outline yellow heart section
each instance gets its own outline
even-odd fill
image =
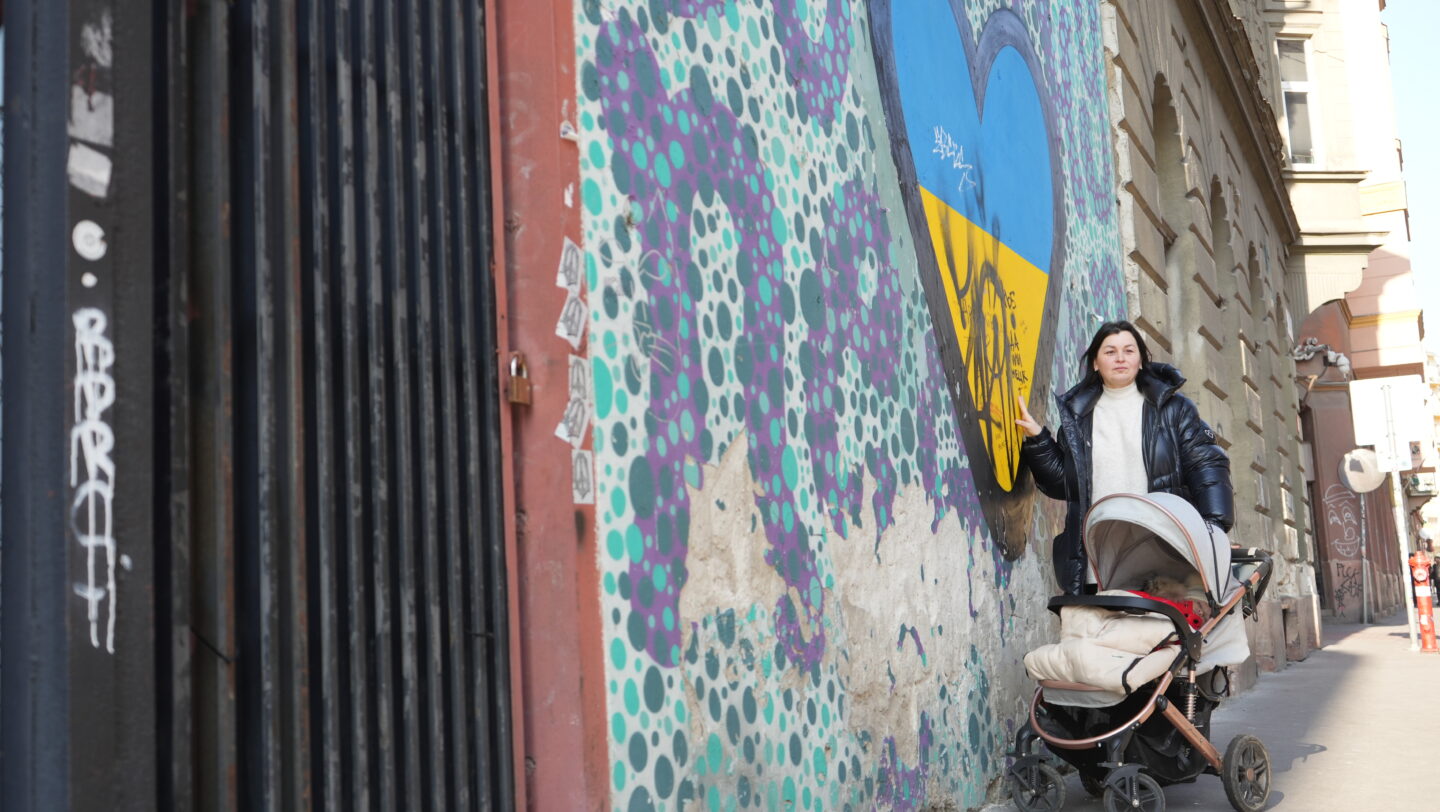
[[[1023,434],[1014,421],[1019,415],[1016,398],[1030,395],[1049,275],[1016,253],[998,239],[922,187],[921,196],[949,307],[950,325],[961,355],[977,421],[996,480],[1007,492],[1013,489]]]

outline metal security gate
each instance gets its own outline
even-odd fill
[[[192,191],[190,306],[188,369],[193,522],[217,533],[192,532],[190,606],[196,645],[189,646],[194,777],[175,786],[199,808],[235,804],[242,808],[457,809],[506,806],[511,793],[504,584],[499,505],[497,394],[490,256],[484,35],[481,3],[456,0],[247,0],[199,5],[173,56],[190,73],[190,87],[171,87],[190,112],[175,133],[190,132]],[[169,670],[180,698],[187,669],[177,660]],[[182,777],[192,750],[177,746],[172,761]]]
[[[20,0],[2,5],[8,35],[6,133],[4,537],[0,805],[9,808],[311,809],[508,809],[514,798],[492,232],[484,0]]]

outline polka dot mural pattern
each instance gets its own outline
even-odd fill
[[[937,793],[963,804],[980,802],[1009,735],[1007,714],[996,715],[986,657],[955,628],[1001,637],[1015,625],[1015,604],[1000,597],[1014,574],[987,534],[939,358],[890,159],[889,131],[876,99],[865,4],[848,0],[584,0],[576,5],[581,183],[595,403],[594,419],[613,805],[616,809],[916,809]],[[1036,26],[1031,32],[1052,70],[1064,70],[1061,137],[1066,153],[1067,257],[1097,270],[1067,295],[1060,324],[1062,347],[1090,328],[1091,312],[1118,312],[1122,297],[1115,241],[1097,15],[1086,3],[1004,3]],[[880,560],[912,492],[927,504],[929,543],[956,548],[971,574],[963,617],[911,622],[882,647],[925,699],[908,730],[867,729],[860,706],[877,686],[856,664],[856,620],[846,618],[848,572],[838,564],[837,547],[864,541]],[[714,588],[711,556],[732,555],[733,591]],[[926,648],[960,652],[958,674],[940,675]],[[1065,381],[1073,356],[1057,352],[1055,381]],[[741,486],[725,485],[725,460],[740,473]]]

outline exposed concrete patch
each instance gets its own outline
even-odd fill
[[[786,591],[786,583],[765,559],[768,542],[755,502],[759,490],[751,478],[748,463],[748,441],[742,431],[726,451],[718,466],[704,466],[703,488],[690,491],[691,514],[689,548],[686,558],[687,579],[680,592],[679,603],[680,620],[688,644],[689,630],[706,617],[730,609],[743,616],[753,606],[773,608]]]
[[[1051,633],[1044,608],[1050,590],[1031,555],[1014,569],[1009,592],[996,591],[993,558],[963,527],[954,513],[946,516],[933,534],[929,526],[935,510],[921,487],[901,490],[894,504],[894,524],[884,532],[877,546],[871,533],[859,528],[844,539],[830,533],[825,542],[835,559],[837,610],[830,615],[841,631],[830,651],[850,692],[851,729],[868,731],[880,739],[893,737],[902,762],[918,763],[920,712],[936,713],[941,685],[952,695],[964,695],[973,688],[979,675],[973,669],[972,646],[990,671],[990,698],[1000,716],[1025,693],[1023,669],[1017,663],[1031,645],[1046,641]],[[1007,643],[996,633],[1003,600],[1007,615],[1012,594],[1018,608]],[[960,726],[964,719],[951,719],[951,725]]]
[[[847,527],[845,538],[827,525],[815,542],[822,570],[835,574],[822,621],[828,642],[821,668],[838,676],[845,704],[836,747],[869,747],[893,741],[896,762],[908,768],[921,766],[921,716],[927,716],[934,746],[924,759],[929,766],[927,797],[982,799],[1034,688],[1020,662],[1027,651],[1056,637],[1055,624],[1044,605],[1053,591],[1049,560],[1036,546],[1014,565],[1003,588],[997,590],[994,557],[953,512],[931,531],[935,508],[922,487],[901,489],[893,504],[893,522],[877,542],[872,526]],[[800,597],[764,558],[770,546],[754,504],[758,490],[750,475],[746,437],[738,434],[717,465],[704,467],[704,487],[691,491],[692,521],[686,580],[678,598],[684,650],[698,650],[699,660],[682,665],[690,741],[700,744],[717,736],[733,744],[754,733],[781,744],[789,737],[763,721],[741,723],[738,741],[725,722],[707,713],[717,688],[732,697],[752,691],[761,717],[785,715],[787,708],[769,707],[788,691],[800,703],[824,699],[805,673],[792,667],[770,669],[767,652],[773,641],[774,610],[786,594],[798,606]],[[728,746],[723,761],[703,779],[733,792],[741,777],[757,780],[749,764]],[[1045,539],[1059,512],[1042,508],[1036,512],[1036,538]],[[734,648],[721,641],[719,619],[727,617]],[[969,740],[976,716],[987,733],[979,743]],[[863,498],[868,505],[876,484],[866,476]],[[720,652],[720,661],[712,664],[709,652]],[[807,639],[819,629],[803,627]],[[800,775],[799,767],[776,767]],[[988,763],[974,754],[987,751]]]

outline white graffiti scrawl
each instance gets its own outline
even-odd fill
[[[1342,485],[1332,483],[1326,491],[1324,501],[1326,512],[1326,526],[1329,531],[1330,542],[1336,555],[1341,558],[1354,558],[1358,554],[1361,542],[1359,522],[1357,518],[1357,499],[1354,493]]]
[[[71,523],[77,539],[87,552],[87,582],[75,584],[75,592],[87,602],[92,646],[100,647],[102,606],[105,614],[105,650],[114,654],[117,549],[114,534],[113,511],[117,468],[112,457],[116,436],[103,415],[115,400],[115,383],[111,375],[115,355],[112,343],[106,336],[107,318],[100,309],[82,307],[73,314],[75,337],[74,422],[71,436],[71,467],[70,483],[75,492],[71,506]],[[97,551],[104,552],[104,581],[97,579]]]

